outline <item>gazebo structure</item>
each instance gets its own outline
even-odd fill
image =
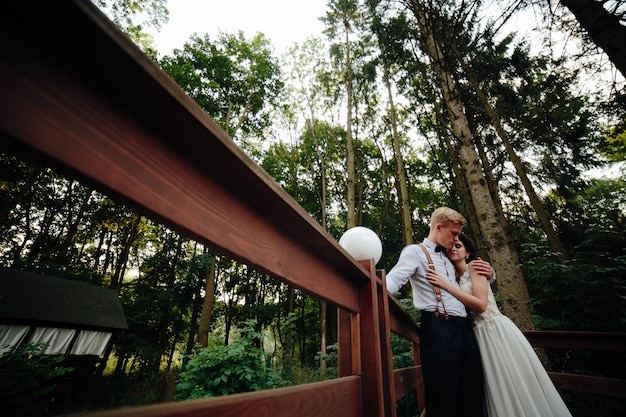
[[[129,328],[116,290],[46,275],[6,268],[0,268],[0,355],[10,352],[25,344],[48,344],[41,353],[52,355],[65,355],[88,356],[95,360],[106,359],[115,333]]]

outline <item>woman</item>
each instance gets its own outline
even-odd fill
[[[466,234],[461,234],[458,241],[446,253],[455,266],[459,287],[434,271],[427,272],[426,277],[430,283],[448,292],[464,303],[470,312],[474,325],[474,330],[481,354],[485,380],[485,391],[487,412],[490,417],[536,416],[541,417],[562,417],[571,415],[532,347],[523,334],[509,318],[500,313],[487,280],[475,271],[471,262],[477,258],[477,252],[473,242]]]

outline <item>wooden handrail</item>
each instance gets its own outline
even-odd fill
[[[555,385],[559,389],[585,393],[603,396],[622,398],[626,398],[626,380],[621,379],[600,377],[568,373],[564,373],[548,372],[548,374]]]
[[[524,334],[534,347],[549,348],[590,350],[626,352],[626,333],[596,332],[568,331],[525,331]]]
[[[360,391],[361,382],[359,377],[353,376],[333,380],[271,390],[181,402],[177,402],[91,413],[89,417],[181,417],[204,417],[209,416],[232,417],[286,417],[316,415],[327,417],[357,417],[362,415],[362,401]]]
[[[620,352],[626,354],[626,333],[594,332],[568,331],[525,331],[524,334],[532,346],[542,348],[601,351]],[[626,380],[622,379],[602,377],[571,373],[549,372],[550,377],[558,389],[621,398],[626,398]]]

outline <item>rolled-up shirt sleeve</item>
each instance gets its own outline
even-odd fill
[[[410,276],[414,274],[420,263],[418,251],[416,249],[417,245],[407,245],[402,251],[396,264],[386,275],[386,285],[389,293],[394,294],[399,291],[401,287],[405,285],[409,280]]]

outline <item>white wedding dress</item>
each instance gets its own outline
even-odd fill
[[[488,416],[493,417],[565,417],[571,415],[532,347],[518,327],[507,317],[499,311],[490,287],[487,310],[481,314],[470,312],[474,326],[475,335],[479,345],[484,371],[486,404]],[[461,289],[468,293],[472,293],[472,283],[467,269],[459,281]]]

